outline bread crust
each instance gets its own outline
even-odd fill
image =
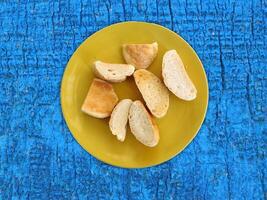
[[[126,62],[127,63],[135,66],[136,69],[144,69],[149,67],[152,63],[157,55],[158,49],[158,44],[159,43],[155,42],[151,44],[124,44],[122,49],[124,58]]]
[[[86,97],[83,103],[81,110],[85,113],[91,116],[98,118],[105,118],[110,116],[113,109],[117,103],[118,102],[118,98],[111,84],[105,81],[95,78],[92,83],[90,87]]]

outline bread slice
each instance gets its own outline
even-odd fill
[[[147,106],[151,112],[155,117],[160,118],[164,116],[167,112],[169,105],[169,93],[163,82],[155,75],[152,73],[144,69],[140,69],[135,71],[134,76],[135,82],[145,101]]]
[[[193,83],[190,79],[186,71],[183,63],[180,57],[177,53],[176,50],[170,50],[165,53],[163,57],[162,70],[162,74],[164,82],[168,89],[178,97],[184,100],[189,101],[195,99],[197,95],[197,91]]]
[[[155,122],[148,112],[144,106],[141,101],[138,100],[133,102],[130,108],[129,113],[129,123],[131,131],[137,140],[141,142],[143,144],[150,147],[153,147],[157,145],[159,141],[159,130]]]
[[[100,61],[96,61],[94,64],[94,71],[97,77],[98,77],[107,81],[112,82],[121,82],[125,80],[126,80],[127,76],[131,76],[134,72],[135,68],[133,65],[125,64],[117,64],[105,63]]]
[[[118,102],[118,98],[114,90],[112,85],[102,80],[98,79],[94,79],[91,85],[87,95],[82,106],[81,110],[85,113],[94,117],[99,118],[105,118],[110,116],[113,109],[117,103]]]
[[[155,42],[151,44],[127,44],[123,45],[123,54],[125,61],[129,64],[134,65],[136,69],[144,69],[150,66],[153,61],[157,55],[158,49],[158,44],[159,43]]]
[[[116,135],[118,140],[123,141],[125,140],[126,133],[127,129],[128,115],[130,107],[132,103],[132,100],[128,99],[124,99],[120,101],[113,110],[111,116],[109,123],[109,126],[111,131],[113,135]]]

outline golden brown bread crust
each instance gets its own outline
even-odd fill
[[[113,86],[105,81],[98,79],[94,79],[91,85],[87,95],[82,106],[82,111],[92,116],[99,118],[104,118],[110,116],[113,109],[117,103],[118,102],[118,98],[113,88]]]
[[[134,65],[136,69],[144,69],[150,66],[157,54],[158,50],[158,44],[155,42],[151,44],[127,44],[123,45],[123,54],[125,61],[129,64],[130,64]]]
[[[148,114],[152,123],[154,132],[155,139],[156,143],[154,145],[156,146],[158,143],[160,138],[159,133],[159,129],[156,123],[154,118],[150,115]]]

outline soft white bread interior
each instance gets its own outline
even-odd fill
[[[118,102],[118,98],[111,84],[99,79],[94,79],[90,87],[88,92],[81,109],[83,112],[91,116],[98,118],[105,118],[110,116],[113,109],[117,103]]]
[[[158,44],[159,43],[155,42],[151,44],[124,44],[122,49],[124,58],[127,63],[135,66],[136,69],[144,69],[150,66],[153,61],[157,55],[158,49]]]
[[[130,107],[132,103],[132,100],[128,99],[123,99],[116,105],[112,112],[111,117],[109,122],[109,126],[111,131],[113,135],[116,135],[118,140],[122,141],[126,140],[125,139],[127,128],[128,116]]]
[[[169,94],[168,90],[162,81],[155,75],[151,72],[148,71],[144,69],[140,69],[135,71],[134,76],[135,81],[137,86],[143,97],[146,103],[146,104],[150,111],[155,117],[160,118],[164,116],[167,113],[169,105]]]
[[[129,123],[131,131],[137,140],[141,142],[143,144],[149,147],[153,147],[157,145],[159,141],[159,130],[155,122],[148,112],[142,102],[138,100],[133,102],[130,108],[129,113]]]
[[[127,64],[117,64],[105,63],[100,61],[96,61],[94,64],[94,71],[97,77],[98,77],[107,81],[112,82],[121,82],[125,80],[126,80],[127,76],[131,76],[134,72],[135,68],[133,65]]]
[[[162,74],[164,82],[168,89],[178,97],[184,100],[189,101],[190,101],[196,98],[197,94],[197,92],[196,88],[186,72],[184,65],[180,57],[176,51],[177,50],[170,50],[165,53],[163,57],[162,68]]]

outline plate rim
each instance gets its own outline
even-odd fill
[[[160,165],[165,163],[169,161],[175,157],[187,148],[191,143],[198,133],[201,128],[206,117],[208,107],[209,103],[209,86],[206,72],[204,67],[198,55],[192,46],[184,39],[177,33],[172,30],[165,27],[159,24],[151,22],[137,21],[123,21],[125,22],[120,22],[111,24],[107,26],[96,31],[85,39],[79,45],[72,54],[68,61],[64,70],[60,84],[60,104],[63,117],[67,127],[72,136],[75,140],[82,148],[83,149],[93,157],[102,162],[111,166],[116,167],[130,169],[139,169],[148,168]],[[206,89],[207,99],[205,103],[205,109],[201,122],[193,135],[190,139],[185,146],[171,156],[167,157],[167,158],[149,165],[133,166],[125,165],[121,165],[107,161],[104,160],[98,156],[94,155],[85,148],[79,141],[75,136],[72,129],[68,124],[68,120],[66,117],[66,112],[67,112],[64,108],[63,103],[64,105],[63,98],[64,98],[62,94],[64,82],[66,82],[66,77],[65,75],[70,65],[70,63],[72,59],[77,53],[80,48],[85,41],[92,37],[100,31],[110,28],[112,26],[116,26],[121,24],[144,24],[156,26],[164,29],[177,37],[179,37],[182,41],[186,43],[187,45],[195,55],[201,66],[204,73],[204,77],[205,85],[207,86]]]

